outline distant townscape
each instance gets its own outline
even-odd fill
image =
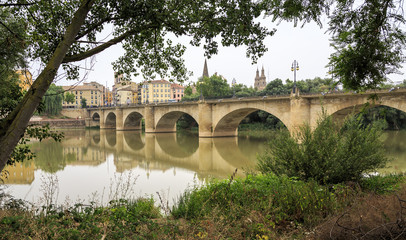
[[[123,75],[118,73],[114,73],[114,84],[111,90],[106,86],[95,81],[85,82],[81,85],[61,86],[65,95],[62,104],[63,108],[101,107],[105,107],[126,105],[156,103],[180,102],[185,95],[185,86],[176,83],[172,83],[164,79],[158,80],[146,81],[139,83],[124,79]],[[26,90],[31,86],[33,80],[32,75],[28,70],[19,70],[17,73],[20,79],[20,85],[21,89]],[[263,66],[262,66],[261,76],[257,68],[256,76],[254,80],[254,88],[259,91],[264,90],[267,84]],[[203,75],[198,79],[210,78],[206,59],[203,68]],[[196,83],[189,85],[193,93],[196,93]],[[66,94],[72,95],[72,98],[66,98]],[[235,78],[231,84],[236,85]],[[217,72],[213,75],[217,76]]]

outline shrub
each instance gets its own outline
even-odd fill
[[[303,125],[295,135],[290,134],[286,131],[276,136],[269,143],[268,149],[264,154],[259,156],[258,169],[263,173],[268,173],[272,172],[277,175],[281,175],[285,174],[291,177],[297,177],[303,180],[313,179],[320,183],[337,183],[349,181],[358,181],[362,178],[362,174],[372,172],[379,168],[384,167],[388,160],[386,156],[382,140],[380,139],[382,122],[376,122],[367,126],[363,126],[359,117],[351,116],[346,119],[341,125],[333,121],[331,116],[323,114],[313,131],[309,125]]]
[[[249,175],[243,179],[225,180],[215,180],[198,188],[194,188],[184,193],[179,199],[172,209],[172,216],[176,218],[195,219],[210,217],[228,220],[230,221],[242,219],[254,212],[260,213],[275,224],[286,221],[291,221],[308,224],[316,222],[318,218],[322,218],[335,210],[338,204],[333,193],[326,187],[321,186],[314,181],[305,182],[284,176],[279,177],[272,174],[265,175]]]

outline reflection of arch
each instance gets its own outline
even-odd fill
[[[98,112],[95,112],[92,116],[92,120],[98,122],[100,121],[100,116]]]
[[[113,112],[109,112],[106,117],[105,126],[105,128],[116,128],[116,116]]]
[[[195,135],[185,135],[181,137],[186,139],[182,139],[182,142],[186,142],[189,144],[179,144],[178,142],[178,138],[176,133],[156,133],[156,140],[161,149],[167,154],[173,157],[181,158],[185,158],[191,156],[198,148],[198,144],[199,138]]]
[[[156,125],[156,131],[159,132],[175,132],[176,130],[176,123],[181,116],[189,113],[187,113],[180,111],[173,111],[163,115],[158,121]],[[194,120],[197,122],[195,118]]]
[[[96,134],[98,135],[93,135],[92,140],[93,138],[93,142],[96,144],[99,144],[100,142],[100,134]]]
[[[243,108],[241,109],[235,110],[230,112],[222,117],[214,127],[213,134],[213,136],[237,136],[238,134],[238,127],[242,120],[250,114],[256,111],[261,110],[262,110],[269,113],[268,111],[262,109],[252,108]],[[286,126],[287,126],[280,118],[270,113],[271,114],[276,117]]]
[[[241,151],[238,146],[238,139],[236,138],[213,138],[213,142],[216,149],[220,155],[224,160],[232,165],[237,167],[244,166],[249,162],[249,160]],[[235,160],[240,160],[238,161]]]
[[[141,129],[141,122],[143,117],[140,113],[136,112],[131,112],[126,118],[124,122],[124,129],[127,130],[137,130]]]
[[[124,136],[124,139],[128,146],[133,150],[140,150],[144,148],[145,144],[142,137],[142,133],[139,131],[125,131],[123,132]]]
[[[109,147],[115,147],[115,146],[117,142],[116,135],[116,131],[108,131],[104,132],[106,133],[105,138],[106,136],[107,145],[108,143]]]

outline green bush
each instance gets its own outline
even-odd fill
[[[336,209],[337,205],[334,193],[330,192],[328,188],[320,185],[314,181],[306,182],[284,176],[279,177],[272,174],[265,175],[249,175],[245,178],[241,179],[227,180],[215,180],[199,188],[195,188],[185,192],[174,206],[172,210],[172,216],[176,218],[195,219],[218,216],[221,219],[226,219],[231,220],[241,219],[253,212],[259,212],[269,220],[276,224],[282,221],[293,221],[308,224],[314,223],[317,219],[332,213]]]
[[[313,179],[320,183],[326,184],[331,183],[339,183],[349,181],[358,181],[362,178],[363,174],[372,172],[379,168],[384,167],[388,160],[385,154],[383,143],[380,138],[382,122],[376,122],[364,127],[359,117],[350,116],[341,125],[333,121],[331,116],[323,115],[313,131],[309,125],[305,125],[293,136],[287,131],[275,136],[269,143],[269,147],[264,154],[259,156],[258,169],[263,173],[274,173],[277,175],[281,175],[285,174],[291,177],[297,177],[303,180]]]

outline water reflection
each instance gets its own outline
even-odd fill
[[[392,160],[385,169],[379,171],[385,173],[402,172],[406,171],[406,131],[388,131],[383,134],[384,143],[387,152],[387,156]]]
[[[247,168],[255,166],[256,152],[263,150],[264,141],[254,141],[244,138],[200,138],[195,134],[186,132],[182,133],[171,133],[145,134],[138,131],[90,130],[85,131],[73,130],[65,133],[65,137],[62,142],[46,141],[39,143],[34,143],[32,148],[37,154],[35,161],[35,166],[44,171],[52,173],[63,170],[68,165],[81,165],[96,166],[104,162],[109,154],[113,154],[116,171],[121,172],[138,167],[145,169],[146,171],[157,170],[165,171],[174,167],[195,171],[200,179],[206,179],[210,177],[227,177],[237,168]],[[241,176],[244,171],[240,171]]]

